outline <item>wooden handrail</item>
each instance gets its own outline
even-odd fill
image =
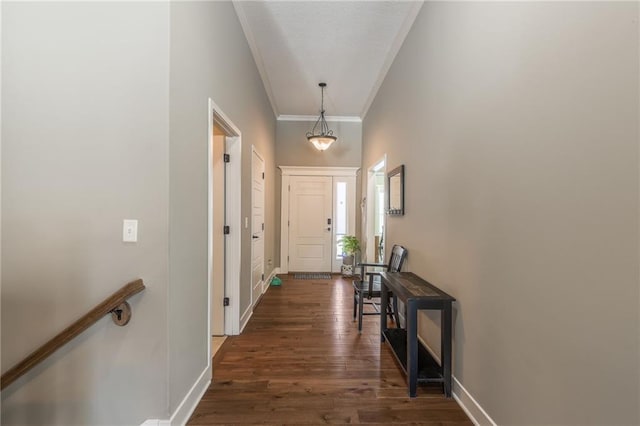
[[[105,315],[115,310],[129,298],[145,289],[142,279],[138,279],[127,284],[95,307],[90,311],[29,355],[2,375],[0,379],[0,389],[3,390],[12,383],[85,330],[94,324]]]

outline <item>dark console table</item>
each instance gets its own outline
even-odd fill
[[[445,397],[451,397],[452,381],[451,365],[452,361],[452,304],[456,299],[411,272],[381,272],[382,281],[380,312],[386,312],[389,301],[387,289],[392,291],[395,296],[405,304],[406,308],[405,329],[397,328],[387,328],[386,316],[381,316],[381,337],[382,343],[386,340],[403,369],[408,378],[409,396],[416,397],[417,383],[427,383],[432,382],[443,383]],[[425,348],[417,340],[417,312],[422,309],[441,310],[441,366],[437,363]]]

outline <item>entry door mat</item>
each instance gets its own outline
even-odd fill
[[[301,280],[328,280],[332,279],[332,277],[330,273],[294,273],[294,279]]]

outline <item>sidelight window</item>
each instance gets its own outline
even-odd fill
[[[335,226],[336,252],[336,259],[340,259],[342,255],[342,249],[341,238],[348,234],[347,211],[347,183],[338,181],[339,182],[335,182]]]

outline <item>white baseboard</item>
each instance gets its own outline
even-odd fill
[[[275,275],[279,273],[279,268],[274,268],[270,274],[267,279],[263,284],[262,294],[263,292],[263,294],[269,289],[271,281]]]
[[[452,395],[453,397],[474,424],[478,426],[483,425],[487,425],[496,426],[496,424],[487,413],[466,389],[455,376],[452,376]],[[441,365],[441,361],[434,351],[420,335],[418,339],[438,364]]]
[[[143,423],[139,426],[167,426],[171,425],[169,420],[149,419]]]
[[[442,365],[441,359],[439,357],[435,352],[429,345],[422,337],[423,336],[418,335],[418,340],[426,349],[429,353],[439,365]]]
[[[140,425],[142,426],[184,426],[187,422],[210,385],[212,377],[212,373],[211,364],[209,363],[186,395],[169,420],[155,419],[149,419]]]
[[[240,333],[238,334],[241,334],[252,315],[253,313],[252,306],[250,305],[245,311],[242,315],[240,319]]]
[[[496,426],[496,424],[486,412],[467,390],[462,385],[454,375],[453,378],[452,392],[453,397],[475,425],[487,425]]]
[[[207,366],[196,381],[177,408],[171,417],[169,425],[174,426],[179,425],[181,426],[185,425],[194,411],[210,384],[212,379],[212,372],[211,363],[209,362]]]

